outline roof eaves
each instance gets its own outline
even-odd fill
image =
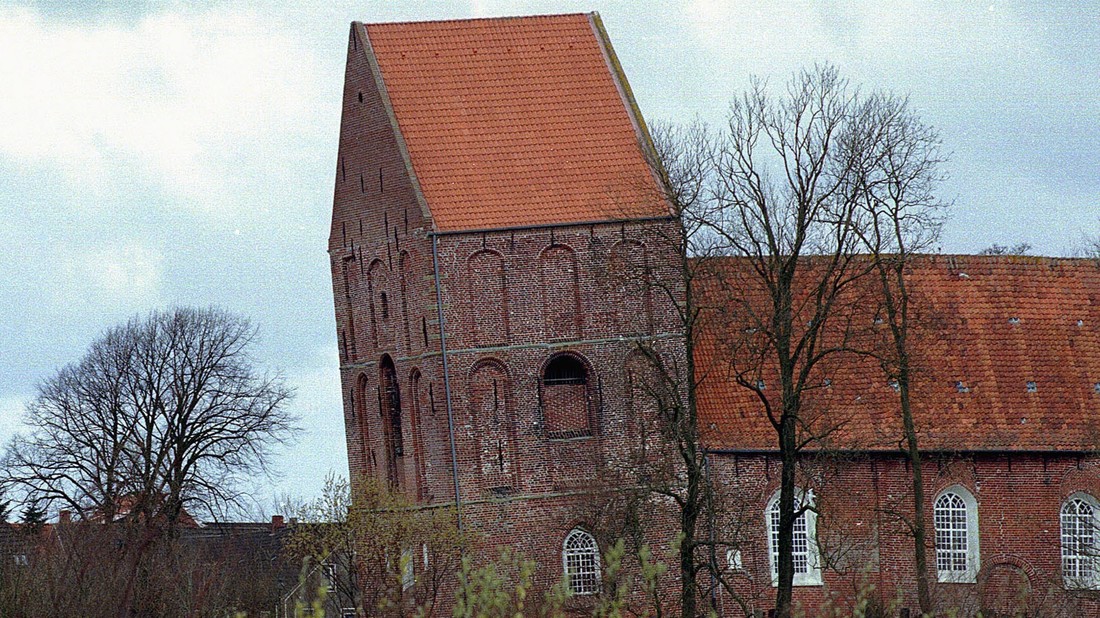
[[[578,16],[591,14],[582,12],[568,12],[564,13],[549,13],[470,17],[417,20],[406,20],[375,22],[366,25],[401,26],[406,25],[417,26],[425,24],[435,24],[458,23],[518,20],[524,20],[544,18],[554,18]]]
[[[433,229],[435,224],[412,163],[404,137],[402,133],[392,105],[386,85],[365,24],[357,21],[352,23],[353,36],[357,36],[362,41],[365,57],[370,67],[378,91],[395,137],[395,140],[423,217],[430,222]]]
[[[638,217],[614,219],[599,219],[583,221],[570,221],[549,223],[517,225],[479,228],[450,228],[429,232],[429,236],[445,236],[465,234],[478,234],[492,232],[501,232],[568,227],[579,227],[601,225],[617,225],[629,223],[641,223],[655,221],[667,221],[673,218],[670,214],[657,217]]]

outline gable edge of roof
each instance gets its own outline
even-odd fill
[[[433,230],[436,226],[411,160],[407,146],[394,111],[386,85],[365,24],[355,20],[352,24],[353,36],[359,36],[363,44],[363,50],[392,130],[408,176],[422,214]]]
[[[597,11],[591,11],[587,16],[601,50],[606,64],[622,100],[635,131],[638,148],[659,190],[664,190],[660,171],[656,168],[661,165],[652,137],[632,91],[627,78],[611,42],[610,37],[605,28],[602,19]],[[662,197],[671,216],[672,209],[666,198]]]

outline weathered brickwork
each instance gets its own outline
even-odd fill
[[[530,204],[516,205],[541,223],[525,227],[510,215],[506,229],[461,229],[457,222],[482,221],[464,207],[449,213],[453,227],[436,226],[385,91],[384,82],[362,24],[354,24],[349,42],[330,251],[350,473],[355,493],[373,476],[427,507],[462,503],[463,522],[479,543],[478,556],[492,556],[496,545],[512,545],[540,563],[539,584],[547,587],[562,577],[562,542],[576,526],[593,532],[604,550],[615,537],[621,513],[601,506],[609,478],[639,462],[674,461],[672,452],[652,449],[656,415],[646,395],[638,344],[647,343],[674,367],[686,362],[677,305],[683,293],[673,223],[635,205],[612,217],[606,203],[597,222],[545,223],[553,217]],[[972,390],[954,380],[976,375],[976,366],[997,378],[1032,352],[1022,338],[1015,357],[979,338],[998,331],[967,330],[966,325],[994,324],[1020,338],[1029,323],[1011,306],[990,318],[987,301],[964,306],[980,281],[990,298],[1007,304],[998,282],[1011,275],[1019,282],[1085,272],[1084,265],[1016,264],[980,257],[962,274],[957,259],[948,257],[948,268],[917,273],[951,294],[952,338],[936,337],[936,352],[953,374],[932,382],[937,398],[922,397],[921,428],[929,453],[925,470],[929,566],[936,572],[934,500],[952,486],[975,501],[979,568],[970,582],[934,584],[936,603],[971,614],[981,608],[1002,612],[1025,606],[1055,608],[1054,615],[1100,615],[1100,594],[1065,587],[1062,575],[1060,509],[1074,493],[1100,497],[1100,458],[1082,453],[1095,433],[1087,414],[1100,396],[1100,376],[1086,375],[1095,341],[1094,296],[1075,295],[1084,307],[1046,301],[1029,304],[1027,316],[1049,313],[1041,336],[1067,338],[1082,368],[1074,396],[1058,389],[1019,408],[1021,394],[986,378]],[[912,512],[908,463],[891,450],[897,435],[887,423],[853,422],[850,426],[884,442],[853,442],[853,454],[807,459],[799,488],[814,499],[821,582],[797,587],[794,597],[810,615],[825,604],[851,605],[861,589],[916,613],[912,540],[904,520]],[[709,439],[708,477],[718,492],[714,538],[733,539],[733,545],[716,549],[716,561],[729,565],[734,591],[718,591],[713,598],[725,616],[773,608],[766,510],[779,485],[779,466],[770,425],[744,401],[756,397],[719,372],[720,362],[700,392],[702,430]],[[890,389],[872,358],[858,392],[845,398],[853,420],[895,420]],[[661,557],[678,530],[668,503],[653,498],[642,506],[649,541]],[[642,133],[622,81],[609,80],[618,110]],[[574,35],[596,21],[573,16],[550,21]],[[546,194],[543,168],[510,159],[513,171],[534,175]],[[593,44],[591,56],[601,72],[611,66],[606,48]],[[629,133],[618,150],[638,157],[637,133]],[[953,350],[990,347],[973,362]],[[1031,369],[1012,376],[1016,387],[1036,379]],[[476,27],[457,22],[430,27],[450,32]],[[587,198],[574,200],[569,212],[590,212]],[[1061,406],[1058,415],[1037,410],[1051,402]],[[432,117],[417,107],[417,127]],[[1069,380],[1043,377],[1042,388]],[[435,174],[447,166],[432,152]],[[385,29],[391,47],[404,39]],[[498,199],[486,212],[503,217]],[[493,173],[471,164],[468,174]],[[449,55],[464,53],[462,45],[452,44]],[[400,67],[407,81],[416,68]]]
[[[432,235],[431,215],[421,208],[359,30],[353,28],[349,49],[330,250],[351,478],[356,492],[369,475],[386,480],[425,505],[455,503],[453,469],[457,469],[465,523],[487,546],[513,545],[544,566],[538,577],[544,586],[558,581],[562,574],[561,542],[572,527],[585,525],[585,494],[601,466],[630,456],[632,428],[627,371],[640,340],[654,340],[669,356],[683,355],[670,298],[648,284],[662,280],[675,295],[677,258],[668,249],[669,221],[660,219]],[[437,264],[445,332],[456,458],[452,462],[436,283]]]
[[[1079,491],[1100,497],[1100,459],[1094,456],[1006,453],[1002,454],[929,454],[925,460],[925,511],[930,535],[934,529],[933,506],[936,497],[953,486],[963,487],[976,498],[980,569],[974,583],[936,583],[936,550],[930,545],[927,554],[933,580],[933,594],[939,608],[959,607],[962,616],[982,608],[1014,614],[1017,609],[1043,607],[1055,612],[1047,615],[1096,615],[1100,610],[1100,593],[1065,589],[1061,574],[1060,511],[1066,499]],[[828,601],[850,607],[857,591],[871,586],[883,601],[917,612],[913,540],[904,521],[912,517],[911,473],[904,457],[879,454],[850,455],[812,467],[799,486],[813,492],[818,511],[817,534],[823,567],[823,586],[796,586],[794,599],[811,613]],[[728,498],[726,523],[722,533],[737,540],[743,570],[735,571],[739,597],[762,612],[775,606],[767,544],[766,504],[779,488],[779,461],[775,456],[726,454],[710,455],[715,485]],[[730,594],[723,594],[723,606],[730,612],[740,612]]]

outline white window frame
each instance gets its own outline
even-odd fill
[[[793,586],[818,586],[823,585],[820,555],[816,532],[817,522],[817,512],[811,508],[800,514],[799,519],[804,518],[806,529],[806,560],[807,570],[801,573],[796,571],[793,582]],[[768,550],[770,579],[773,587],[778,586],[778,519],[773,517],[773,510],[776,516],[781,492],[777,490],[768,503],[764,512],[765,527]],[[806,491],[795,488],[795,510],[815,505],[815,497],[812,490]]]
[[[936,548],[935,552],[937,579],[939,583],[976,583],[980,567],[980,536],[977,500],[966,487],[956,484],[943,489],[937,494],[933,504],[933,531]],[[940,547],[941,534],[950,535],[952,523],[949,518],[951,505],[944,505],[941,501],[950,500],[952,495],[962,502],[965,514],[965,569],[942,569],[941,565],[950,558],[950,554],[961,551],[954,546]]]
[[[401,580],[402,584],[402,592],[407,591],[412,588],[415,583],[415,574],[414,570],[415,556],[413,549],[410,548],[402,550],[400,558],[400,564],[402,572]]]
[[[599,594],[601,585],[601,561],[598,543],[592,534],[581,528],[573,528],[566,536],[562,545],[562,557],[563,571],[569,591],[573,596],[583,596]],[[574,582],[574,573],[581,575],[584,579]]]
[[[1091,495],[1083,492],[1077,492],[1065,498],[1059,510],[1059,521],[1061,565],[1064,585],[1069,589],[1083,589],[1096,590],[1100,589],[1100,501]],[[1070,552],[1066,542],[1066,524],[1069,517],[1079,518],[1079,515],[1068,514],[1064,511],[1072,503],[1078,501],[1090,507],[1092,511],[1091,516],[1081,523],[1089,526],[1088,533],[1091,538],[1090,547],[1085,547],[1082,553]],[[1067,559],[1084,561],[1091,572],[1084,576],[1071,575],[1067,572],[1066,565]]]

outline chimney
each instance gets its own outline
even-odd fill
[[[60,510],[58,518],[58,523],[62,525],[66,525],[71,523],[71,510]]]
[[[272,533],[284,527],[284,517],[281,515],[273,515],[271,518],[271,529]]]

